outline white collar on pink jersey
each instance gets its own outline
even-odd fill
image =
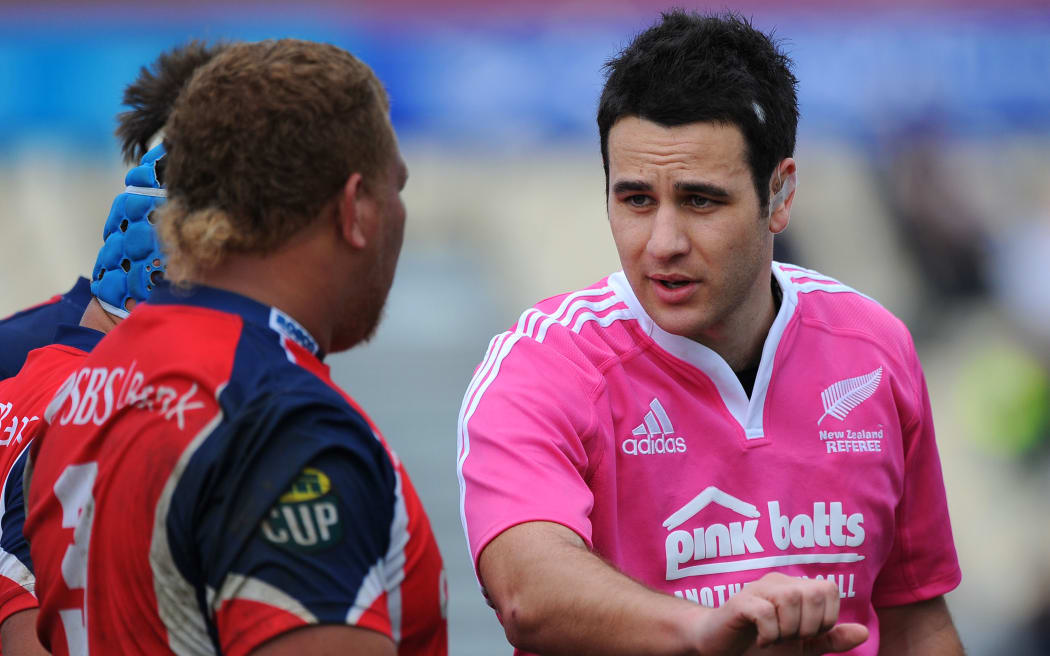
[[[748,441],[764,438],[763,411],[776,351],[785,329],[794,313],[798,299],[798,293],[793,287],[789,273],[781,270],[780,264],[773,262],[772,272],[783,293],[780,309],[765,340],[752,394],[749,400],[736,375],[722,357],[711,349],[688,338],[669,333],[658,326],[644,310],[622,271],[610,275],[608,280],[616,295],[626,303],[644,331],[667,353],[697,368],[710,378],[718,390],[726,407],[744,430]]]

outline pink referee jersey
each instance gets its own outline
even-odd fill
[[[552,521],[569,527],[621,571],[655,589],[711,607],[719,606],[745,585],[771,571],[835,581],[842,597],[840,620],[866,624],[873,636],[850,654],[874,655],[879,645],[876,607],[909,604],[938,596],[958,586],[961,576],[952,537],[925,380],[909,334],[901,322],[874,301],[825,275],[776,262],[772,272],[783,293],[782,305],[767,337],[750,400],[728,363],[700,343],[662,331],[646,314],[621,272],[587,289],[549,299],[526,311],[511,330],[494,338],[465,395],[459,421],[458,458],[462,518],[475,566],[483,548],[502,531],[526,521]]]

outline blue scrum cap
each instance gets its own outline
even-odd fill
[[[126,189],[115,198],[103,231],[104,244],[100,250],[92,274],[91,291],[108,313],[123,317],[127,316],[126,304],[129,299],[145,300],[157,282],[162,279],[166,263],[154,227],[156,209],[165,202],[166,192],[159,183],[156,171],[158,161],[166,154],[163,145],[158,145],[144,155],[140,164],[129,171],[125,179]]]

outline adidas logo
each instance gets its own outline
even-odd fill
[[[686,452],[687,446],[683,437],[675,437],[673,426],[666,412],[657,398],[653,398],[649,405],[650,409],[645,415],[642,423],[635,427],[632,432],[633,437],[625,440],[620,447],[626,455],[640,455],[682,453]]]

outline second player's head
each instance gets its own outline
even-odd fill
[[[712,122],[733,125],[742,131],[748,151],[746,155],[761,207],[768,204],[770,177],[778,163],[793,154],[798,118],[796,79],[790,69],[790,61],[769,37],[751,26],[744,18],[731,14],[708,16],[676,11],[664,14],[660,22],[637,36],[627,48],[606,64],[607,79],[601,96],[597,118],[607,182],[609,169],[608,146],[609,131],[620,118],[633,116],[669,127],[701,122]]]
[[[123,102],[130,108],[118,116],[117,133],[126,162],[136,162],[124,179],[125,189],[115,198],[103,229],[103,242],[92,273],[91,290],[107,313],[118,319],[125,317],[133,304],[146,299],[164,274],[166,258],[156,233],[156,210],[165,202],[164,175],[166,160],[164,146],[149,147],[165,123],[179,92],[196,70],[225,48],[224,44],[209,45],[198,41],[192,41],[161,54],[151,65],[142,67],[136,79],[125,88]]]
[[[161,145],[145,153],[140,163],[129,171],[125,178],[126,189],[115,198],[103,230],[104,243],[98,254],[92,274],[91,291],[107,313],[118,318],[126,317],[134,302],[144,301],[163,277],[165,258],[155,231],[155,210],[164,202],[166,194],[162,184],[162,163],[165,153]]]

